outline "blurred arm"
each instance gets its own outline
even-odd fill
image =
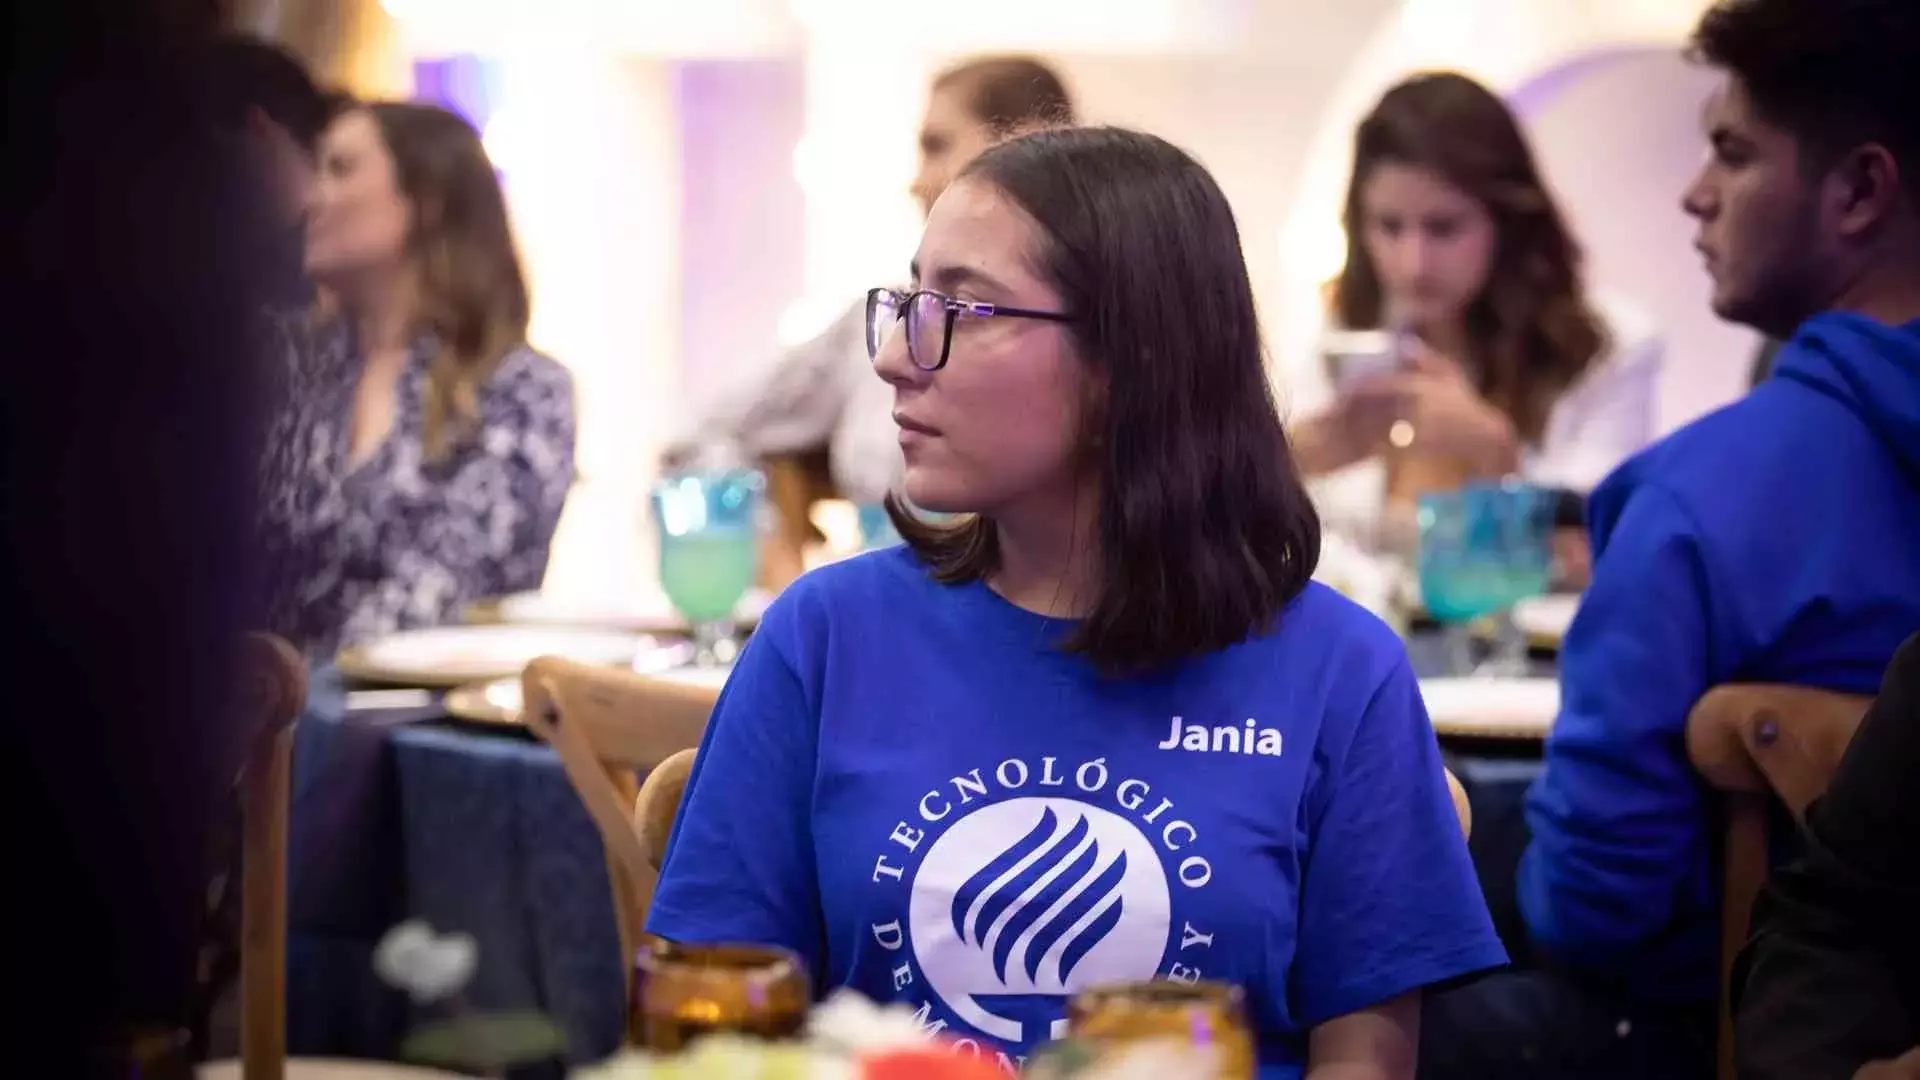
[[[1644,484],[1630,493],[1599,544],[1594,576],[1562,650],[1562,709],[1546,746],[1544,774],[1527,796],[1526,815],[1532,839],[1521,861],[1517,885],[1522,910],[1536,943],[1561,960],[1585,967],[1659,980],[1657,964],[1636,971],[1682,917],[1712,911],[1707,882],[1709,843],[1701,789],[1684,751],[1687,712],[1710,685],[1708,579],[1696,532],[1682,507],[1662,489]],[[1711,942],[1706,947],[1700,970],[1711,970]],[[1683,970],[1694,967],[1688,958],[1676,958]]]

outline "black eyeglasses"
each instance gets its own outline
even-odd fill
[[[957,299],[931,290],[917,290],[904,293],[889,288],[875,288],[868,292],[866,310],[866,343],[870,359],[876,358],[901,321],[905,324],[909,357],[916,367],[929,372],[940,370],[948,360],[955,321],[961,317],[1010,317],[1062,322],[1072,322],[1072,317],[1063,313],[1028,309]],[[928,332],[934,326],[940,327],[937,338]]]

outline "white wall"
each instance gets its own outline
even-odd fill
[[[1678,206],[1681,194],[1704,158],[1700,112],[1716,78],[1669,49],[1626,51],[1584,65],[1564,86],[1528,108],[1528,125],[1545,169],[1588,253],[1590,282],[1630,299],[1665,329],[1667,348],[1661,391],[1662,429],[1675,427],[1742,392],[1760,338],[1752,331],[1724,323],[1709,311],[1709,281],[1692,246],[1695,227]]]
[[[590,54],[540,53],[507,59],[498,110],[489,126],[489,148],[500,167],[533,298],[532,343],[566,364],[577,386],[580,480],[570,497],[551,558],[546,590],[573,599],[603,599],[650,589],[654,574],[643,497],[660,433],[674,413],[679,391],[679,201],[675,117],[668,64]]]

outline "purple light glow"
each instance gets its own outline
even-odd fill
[[[493,113],[497,92],[497,76],[493,65],[474,54],[462,54],[438,59],[416,61],[413,67],[414,96],[418,100],[443,107],[462,115],[479,131],[483,132]]]

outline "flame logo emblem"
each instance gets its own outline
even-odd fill
[[[1102,807],[1068,798],[1032,796],[982,806],[953,825],[928,850],[912,879],[907,935],[927,985],[959,1019],[990,1036],[1024,1046],[1060,1033],[1067,997],[1086,985],[1151,978],[1161,967],[1172,943],[1169,878],[1158,852],[1136,823]]]
[[[1025,983],[1027,987],[1064,987],[1071,973],[1088,952],[1118,925],[1125,907],[1121,889],[1128,861],[1124,849],[1106,859],[1083,814],[1062,833],[1055,810],[1047,808],[1027,834],[973,875],[957,891],[952,904],[953,929],[961,941],[991,952],[993,972],[1003,984]],[[1053,971],[1042,981],[1041,966],[1055,946],[1060,946]],[[1008,967],[1018,949],[1020,966],[1011,978]]]

